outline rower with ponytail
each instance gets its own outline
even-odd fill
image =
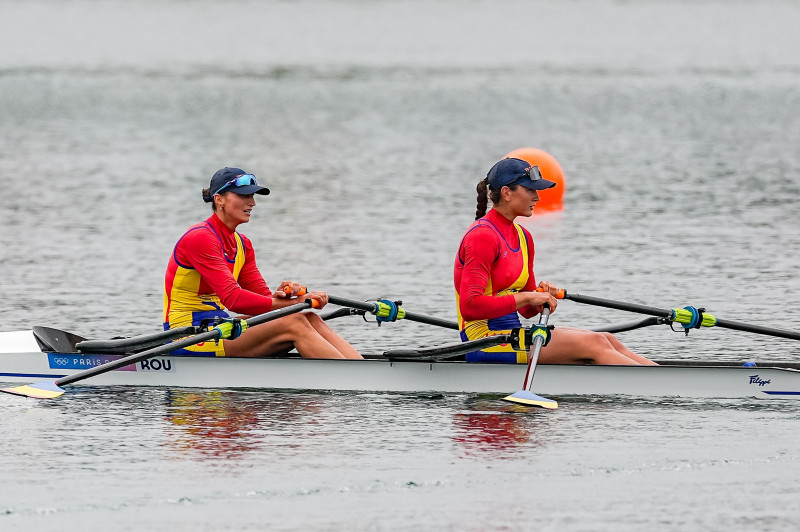
[[[459,246],[454,268],[454,280],[461,337],[464,342],[494,335],[511,333],[511,329],[521,326],[519,315],[529,319],[541,312],[544,304],[548,304],[552,312],[556,310],[558,287],[548,282],[536,283],[533,270],[534,246],[530,232],[513,221],[519,216],[531,217],[540,192],[557,184],[542,177],[539,167],[517,158],[506,158],[495,164],[477,185],[476,221],[469,227]],[[550,342],[540,351],[540,364],[577,364],[582,363],[639,365],[654,363],[631,351],[612,335],[576,329],[562,328],[553,331]],[[528,363],[526,351],[514,351],[510,343],[468,353],[467,362],[512,363]],[[487,212],[489,199],[493,207]]]

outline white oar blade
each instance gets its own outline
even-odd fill
[[[50,399],[58,397],[66,391],[59,387],[53,380],[49,381],[43,381],[36,383],[10,388],[2,388],[0,391],[16,395],[40,399]]]
[[[503,400],[529,406],[536,406],[548,409],[558,409],[558,404],[556,401],[542,397],[527,390],[521,390],[503,398]]]

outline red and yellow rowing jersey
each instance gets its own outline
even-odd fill
[[[180,238],[175,246],[166,271],[164,290],[164,329],[200,324],[202,319],[229,316],[226,309],[238,314],[255,315],[269,311],[272,307],[272,294],[257,268],[253,247],[249,239],[224,225],[216,215],[212,214],[207,220],[193,226]],[[216,343],[206,342],[185,349],[192,354],[205,354],[211,356],[224,356],[224,339]]]
[[[459,323],[462,340],[466,341],[509,332],[512,328],[521,326],[513,293],[536,290],[536,282],[533,270],[534,248],[532,237],[527,230],[492,209],[469,227],[461,242],[455,261],[454,276]],[[467,360],[473,362],[527,363],[527,353],[523,351],[514,351],[506,344],[467,354]],[[519,313],[528,319],[541,312],[541,308],[527,306],[519,309]]]

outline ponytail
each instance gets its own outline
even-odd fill
[[[483,179],[478,182],[476,189],[477,193],[477,205],[475,219],[477,220],[481,218],[486,214],[488,203],[488,186],[487,179]]]
[[[500,194],[500,190],[491,190],[488,186],[488,178],[487,178],[480,181],[476,188],[477,194],[477,202],[476,215],[475,219],[478,220],[486,214],[488,205],[488,200],[492,201],[493,205],[497,205],[500,201],[501,197]],[[514,191],[517,187],[517,185],[510,185],[509,188]]]

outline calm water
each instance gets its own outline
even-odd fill
[[[544,148],[558,157],[568,177],[564,211],[523,221],[537,240],[536,275],[579,293],[658,306],[702,305],[719,317],[800,330],[800,176],[800,35],[800,5],[795,2],[480,2],[401,2],[15,1],[0,1],[0,178],[6,199],[0,213],[0,331],[47,324],[90,337],[142,334],[159,328],[164,267],[177,236],[210,212],[199,196],[213,171],[228,164],[249,169],[272,189],[242,231],[255,242],[260,266],[270,286],[288,277],[348,298],[399,297],[409,310],[454,318],[451,272],[455,248],[474,211],[474,185],[497,159],[521,145]],[[115,529],[347,529],[742,530],[794,530],[800,519],[796,402],[643,400],[563,397],[556,412],[523,411],[490,397],[365,395],[219,390],[76,389],[50,403],[1,396],[0,527]],[[798,343],[714,329],[683,335],[655,328],[621,336],[633,349],[658,358],[798,360]],[[379,328],[343,318],[336,329],[364,351],[453,341],[452,332],[404,322]],[[564,302],[551,319],[556,325],[595,326],[632,319],[630,315]]]

